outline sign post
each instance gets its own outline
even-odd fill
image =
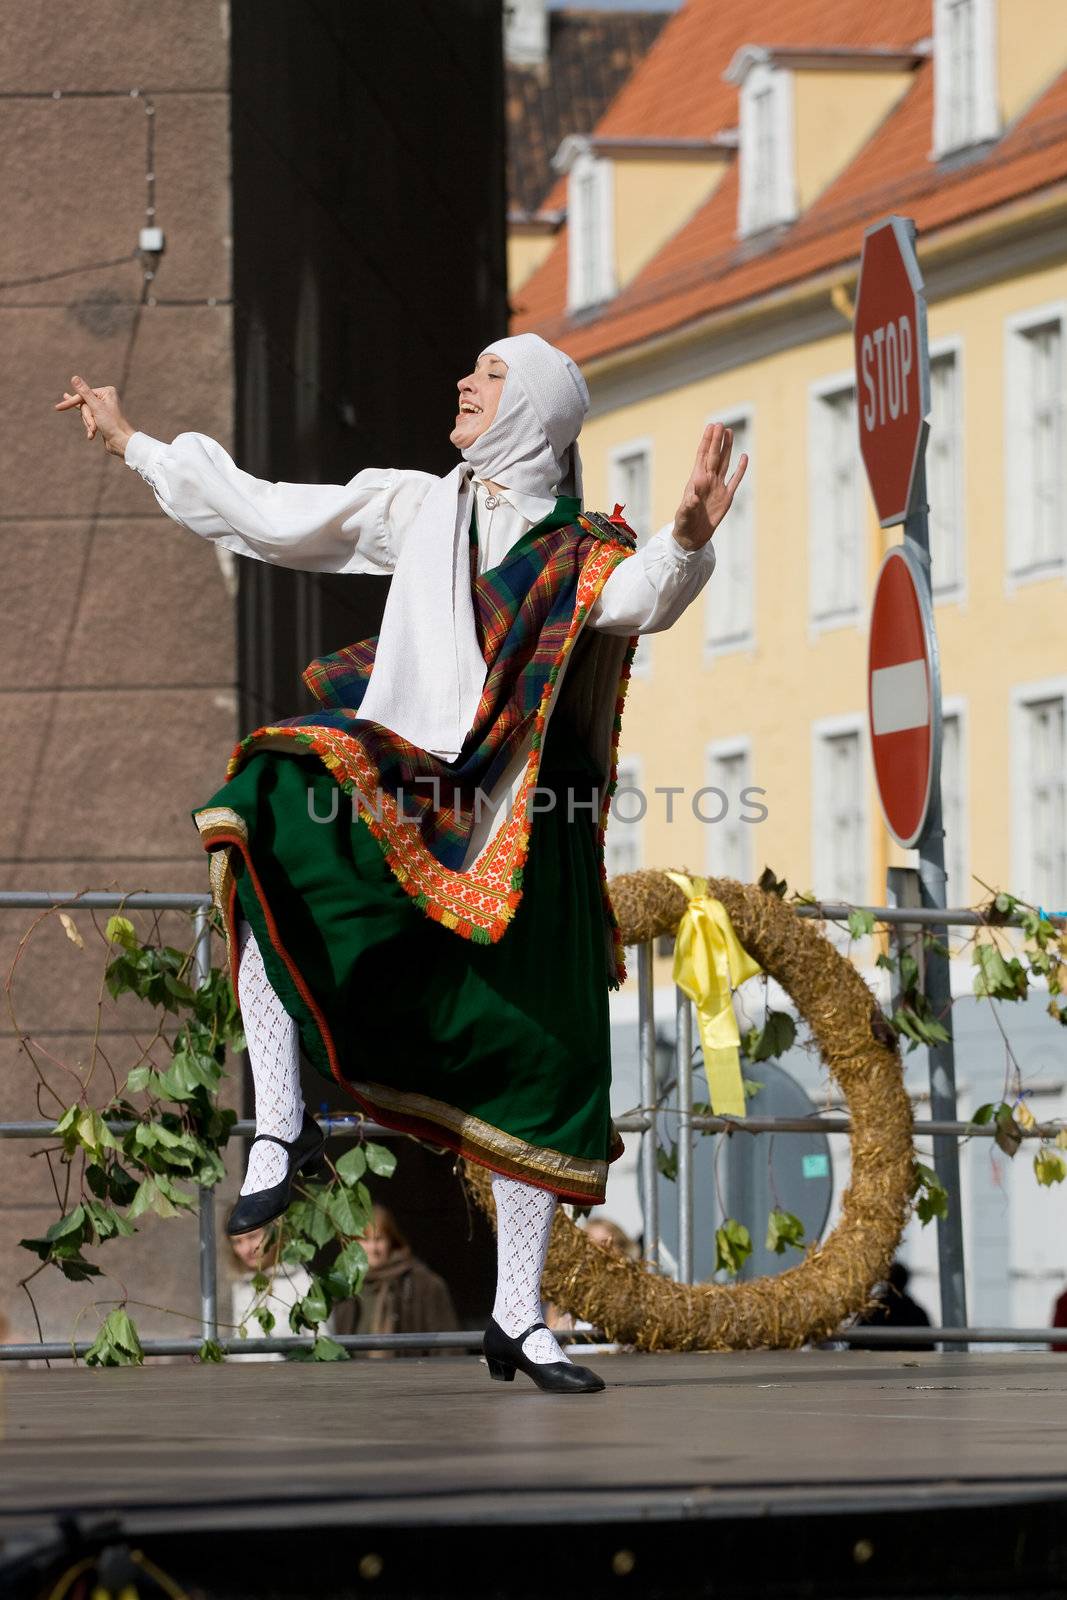
[[[943,910],[947,905],[940,775],[941,735],[940,665],[932,602],[925,453],[929,430],[930,386],[924,286],[915,250],[916,229],[912,219],[892,216],[866,229],[856,299],[854,335],[860,449],[882,528],[904,522],[904,541],[888,552],[880,570],[872,611],[868,664],[869,728],[880,804],[889,831],[902,847],[918,849],[921,904]],[[961,1327],[967,1322],[958,1146],[952,1135],[933,1136],[934,1168],[948,1196],[948,1216],[937,1222],[942,1326]],[[926,951],[924,990],[932,1011],[949,1037],[928,1047],[931,1119],[957,1121],[953,1033],[947,925],[935,924],[928,931],[937,944]]]

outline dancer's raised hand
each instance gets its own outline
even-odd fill
[[[675,518],[673,533],[678,543],[689,549],[699,549],[709,541],[728,511],[748,464],[748,454],[742,454],[735,472],[728,478],[733,439],[732,430],[714,422],[705,429],[698,448],[694,465]]]
[[[124,457],[127,442],[134,430],[124,416],[116,389],[112,385],[93,389],[78,374],[71,377],[72,392],[64,392],[64,398],[54,405],[56,411],[80,407],[88,439],[93,439],[99,431],[109,453]]]

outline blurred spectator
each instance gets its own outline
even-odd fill
[[[445,1281],[415,1256],[395,1219],[385,1206],[375,1204],[369,1226],[361,1240],[369,1262],[360,1296],[337,1304],[334,1314],[334,1331],[340,1334],[382,1334],[456,1331],[459,1326],[452,1298]],[[421,1355],[446,1352],[410,1350],[366,1352],[378,1356],[402,1354]]]
[[[1051,1326],[1067,1328],[1067,1288],[1059,1296],[1054,1303]],[[1050,1347],[1052,1351],[1067,1352],[1067,1343],[1053,1343]]]
[[[253,1307],[268,1309],[276,1319],[270,1335],[283,1337],[291,1335],[289,1312],[312,1288],[311,1276],[303,1265],[280,1262],[278,1256],[281,1234],[275,1226],[268,1226],[229,1238],[232,1255],[231,1298],[231,1319],[235,1327],[223,1332],[238,1335],[242,1323],[246,1326],[248,1339],[266,1336],[253,1312]],[[283,1353],[242,1352],[227,1359],[280,1361],[286,1359]],[[267,1289],[257,1292],[253,1283],[256,1273],[265,1273],[271,1280]],[[319,1327],[322,1333],[334,1332],[332,1313]]]
[[[605,1217],[591,1217],[587,1223],[585,1230],[589,1238],[606,1250],[619,1254],[630,1260],[638,1260],[640,1255],[639,1247],[617,1223]]]
[[[878,1303],[867,1312],[857,1317],[853,1326],[887,1327],[931,1327],[931,1319],[925,1310],[906,1292],[910,1276],[909,1269],[898,1259],[890,1265],[886,1282],[875,1287],[875,1293]],[[884,1350],[936,1350],[935,1342],[903,1343],[898,1344],[881,1342],[867,1344],[860,1340],[848,1340],[848,1347]]]
[[[639,1247],[617,1223],[605,1217],[592,1217],[585,1224],[584,1231],[591,1240],[609,1253],[617,1254],[629,1260],[639,1260]],[[582,1331],[589,1332],[594,1331],[594,1324],[583,1320],[576,1320],[570,1312],[565,1312],[550,1302],[545,1304],[545,1323],[554,1332]],[[585,1351],[597,1350],[600,1346],[583,1344],[581,1348]],[[605,1348],[615,1349],[610,1345]]]

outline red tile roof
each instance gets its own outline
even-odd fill
[[[892,210],[913,216],[920,235],[992,209],[1067,178],[1067,73],[1061,74],[995,145],[969,163],[929,161],[933,133],[932,62],[915,69],[913,84],[856,157],[795,223],[771,239],[737,239],[737,166],[734,160],[712,197],[623,291],[598,314],[569,320],[565,314],[567,259],[565,228],[546,261],[515,296],[515,330],[534,328],[582,361],[602,356],[680,327],[693,320],[857,260],[866,223]],[[711,135],[737,123],[737,87],[721,80],[734,51],[743,44],[909,46],[930,33],[930,0],[901,0],[889,16],[875,17],[867,0],[841,0],[833,7],[816,0],[765,0],[756,21],[706,0],[689,0],[604,116],[596,131],[607,134]]]
[[[506,91],[507,140],[507,182],[509,205],[519,211],[535,212],[557,179],[551,161],[566,134],[588,134],[649,49],[667,19],[663,12],[584,11],[577,7],[549,12],[549,57],[542,67],[508,65]]]

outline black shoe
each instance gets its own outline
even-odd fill
[[[522,1370],[544,1391],[558,1393],[580,1393],[602,1391],[605,1387],[604,1381],[588,1368],[565,1361],[537,1363],[528,1359],[522,1352],[522,1344],[533,1331],[548,1327],[543,1321],[536,1322],[516,1339],[509,1338],[492,1316],[484,1334],[483,1349],[491,1377],[503,1381],[513,1381],[516,1370]]]
[[[262,1190],[240,1195],[225,1225],[226,1234],[232,1236],[256,1230],[285,1212],[291,1201],[291,1182],[297,1171],[302,1170],[309,1176],[315,1176],[323,1170],[325,1165],[322,1154],[326,1141],[316,1121],[305,1108],[303,1124],[295,1140],[287,1141],[271,1135],[257,1134],[251,1142],[266,1138],[283,1146],[288,1156],[287,1175],[277,1184]]]

